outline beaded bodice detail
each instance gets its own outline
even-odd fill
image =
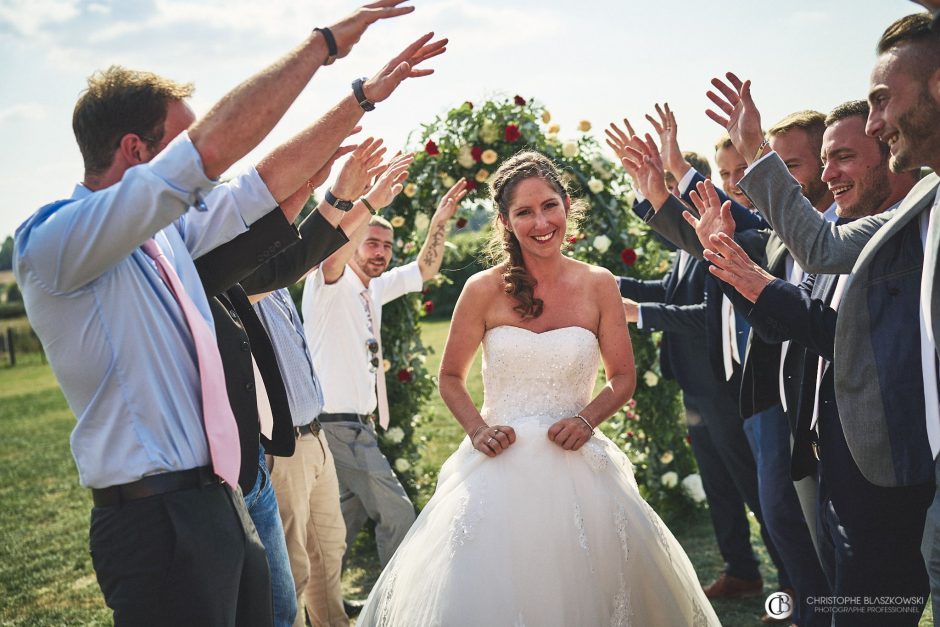
[[[591,400],[599,364],[599,348],[597,340],[592,332],[576,325],[539,333],[518,327],[505,325],[492,328],[484,335],[482,372],[485,394],[481,415],[488,423],[511,425],[515,422],[535,420],[548,425],[564,417],[572,416],[581,411]]]

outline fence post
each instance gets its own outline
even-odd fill
[[[13,329],[12,327],[7,327],[7,339],[9,356],[10,366],[15,366],[16,362]]]

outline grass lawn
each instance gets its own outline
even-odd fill
[[[75,422],[48,367],[27,356],[16,368],[0,367],[0,423],[5,437],[0,440],[0,605],[0,627],[11,625],[49,626],[110,625],[110,613],[104,605],[93,573],[87,547],[90,493],[79,486],[67,439]],[[722,568],[706,511],[670,525],[688,553],[701,579],[708,581]],[[425,409],[423,463],[435,469],[452,453],[464,433],[436,395]],[[364,596],[378,574],[374,545],[364,532],[355,546],[344,579],[344,588],[351,596]],[[762,610],[763,598],[714,604],[724,626],[756,626]],[[421,334],[426,345],[436,347],[436,352],[428,357],[428,370],[436,372],[448,325],[446,320],[424,323]],[[767,582],[765,593],[773,592],[771,567],[754,524],[751,539],[758,550]],[[483,399],[478,357],[468,386],[476,401]],[[920,625],[933,625],[928,613]]]

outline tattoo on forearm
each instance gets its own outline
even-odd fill
[[[430,265],[434,263],[442,253],[445,238],[446,224],[439,224],[429,236],[429,245],[423,260],[426,265]]]

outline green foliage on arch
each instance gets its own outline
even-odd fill
[[[479,251],[489,229],[483,228],[477,245],[473,228],[492,213],[486,182],[502,161],[522,149],[534,149],[554,159],[575,197],[584,199],[590,208],[579,233],[570,235],[565,254],[607,268],[616,275],[658,279],[669,268],[670,254],[649,232],[647,226],[630,211],[634,195],[622,169],[604,157],[587,121],[582,121],[575,132],[563,136],[542,104],[516,96],[474,104],[467,102],[426,124],[412,135],[416,155],[405,190],[383,213],[396,227],[396,259],[412,260],[423,242],[428,217],[443,194],[459,177],[466,177],[472,188],[462,205],[453,234]],[[637,389],[634,400],[604,424],[603,429],[632,458],[641,492],[667,518],[683,514],[702,498],[700,483],[693,499],[680,481],[696,472],[675,384],[660,378],[656,333],[632,332],[637,372]],[[419,413],[437,383],[424,366],[425,351],[417,327],[419,320],[434,303],[437,288],[431,287],[422,294],[399,299],[384,307],[382,333],[393,428],[381,438],[382,447],[411,495],[433,488],[437,476],[420,472],[421,443],[412,438],[421,419]],[[453,245],[443,267],[454,267]]]

